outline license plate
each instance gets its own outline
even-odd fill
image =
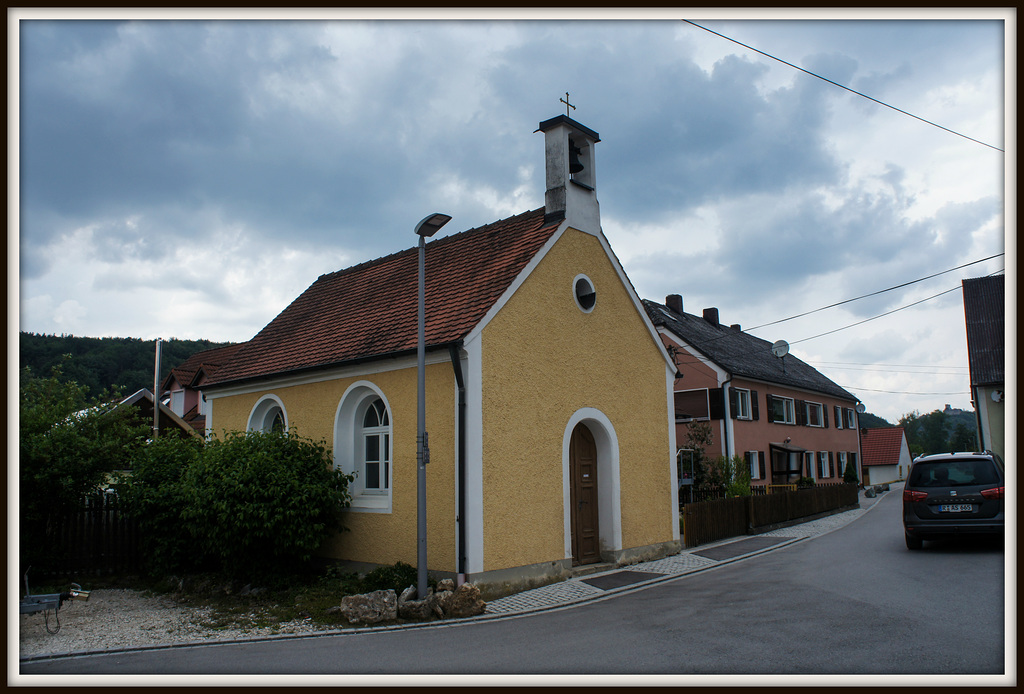
[[[959,512],[970,512],[974,509],[971,504],[944,504],[939,507],[940,512],[948,512],[952,513]]]

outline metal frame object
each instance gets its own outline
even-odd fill
[[[32,595],[29,589],[28,578],[28,570],[24,575],[26,595],[21,599],[20,608],[20,614],[32,614],[44,611],[44,622],[47,633],[56,634],[60,631],[59,611],[64,602],[70,600],[88,600],[90,593],[82,589],[80,585],[72,583],[69,590],[61,593]],[[56,627],[51,629],[49,625],[49,610],[53,611]]]

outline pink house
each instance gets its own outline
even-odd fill
[[[202,389],[203,385],[210,380],[219,368],[230,360],[244,343],[240,343],[212,349],[196,353],[174,368],[163,382],[161,389],[164,394],[170,393],[170,410],[203,436],[206,432],[206,409]]]
[[[804,476],[820,483],[841,482],[846,465],[852,461],[860,479],[861,460],[856,397],[795,356],[773,352],[773,344],[743,332],[739,325],[721,324],[717,308],[704,309],[702,317],[684,312],[680,295],[668,295],[665,305],[645,300],[645,307],[678,367],[674,388],[677,446],[684,447],[691,422],[710,422],[714,441],[706,451],[709,456],[740,456],[750,468],[752,485],[793,484]],[[685,467],[685,453],[680,457]]]

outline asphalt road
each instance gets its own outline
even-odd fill
[[[839,530],[735,563],[591,603],[532,615],[446,626],[65,658],[21,663],[21,674],[106,674],[281,675],[290,677],[301,675],[642,675],[950,675],[1004,674],[1004,551],[1001,543],[981,542],[926,543],[923,552],[906,550],[900,522],[900,495],[891,492],[860,518]]]

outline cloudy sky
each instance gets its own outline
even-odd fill
[[[443,236],[544,205],[543,139],[536,124],[566,111],[560,100],[569,91],[573,118],[599,133],[597,177],[603,229],[640,296],[658,301],[679,292],[690,314],[715,305],[723,319],[770,341],[786,339],[796,354],[860,397],[868,410],[893,421],[908,411],[971,406],[960,279],[1014,270],[1015,252],[792,321],[774,322],[1003,253],[1006,150],[1006,74],[1003,14],[911,14],[882,20],[823,14],[814,21],[702,13],[639,19],[507,19],[483,13],[478,20],[366,19],[243,21],[244,15],[220,14],[228,21],[188,21],[135,13],[136,21],[96,21],[109,15],[76,13],[71,20],[22,12],[11,45],[12,107],[12,170],[11,267],[18,278],[20,330],[47,334],[248,340],[320,275],[415,245],[414,224],[435,209],[454,216]],[[925,123],[739,45],[735,40],[948,129]],[[918,306],[817,337],[924,299]]]

